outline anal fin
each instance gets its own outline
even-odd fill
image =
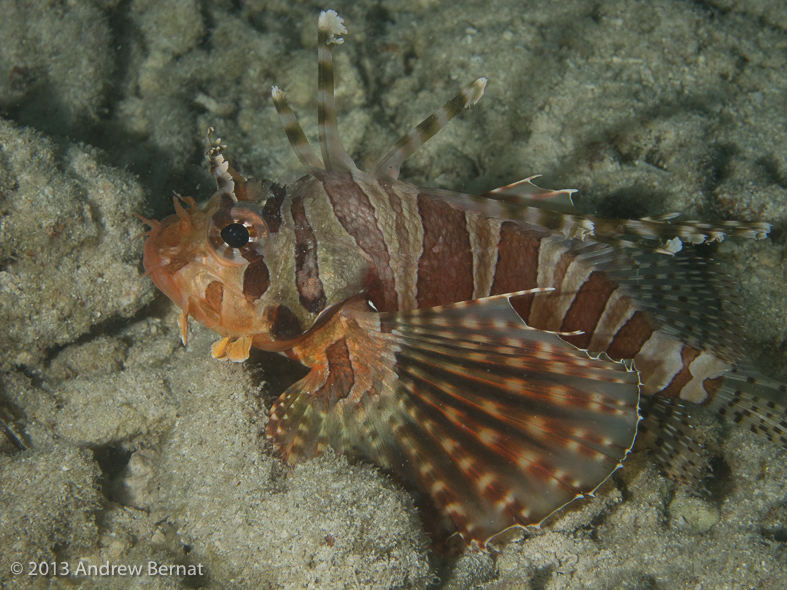
[[[652,451],[665,474],[678,481],[689,484],[695,484],[702,478],[704,471],[703,450],[694,440],[687,403],[675,398],[667,398],[656,394],[641,398],[641,412],[643,416],[637,441],[637,449],[644,447]]]
[[[313,367],[310,373],[284,393],[272,408],[267,434],[280,454],[291,463],[309,459],[329,446],[389,470],[424,493],[469,545],[484,547],[491,538],[509,527],[536,525],[575,498],[590,494],[614,472],[628,453],[637,431],[639,390],[638,375],[604,356],[593,358],[551,333],[528,328],[509,304],[509,294],[457,304],[408,312],[378,314],[356,308],[339,311],[314,339],[298,346],[295,353]]]

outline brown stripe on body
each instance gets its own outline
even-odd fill
[[[640,311],[636,311],[633,315],[621,328],[616,334],[607,350],[607,354],[612,358],[617,360],[626,359],[633,359],[637,354],[645,343],[649,340],[654,331],[654,328],[644,312]]]
[[[681,347],[680,356],[682,366],[674,375],[669,384],[657,394],[669,397],[678,397],[699,404],[707,402],[717,391],[720,384],[718,380],[731,368],[729,362],[719,358],[712,353],[696,349],[688,345],[678,343]],[[643,387],[644,392],[648,387]]]
[[[563,259],[570,259],[559,285],[555,283],[558,288],[558,292],[547,294],[547,300],[553,304],[552,310],[553,316],[548,329],[561,330],[566,316],[570,310],[581,290],[588,280],[593,270],[592,266],[578,258],[572,252],[564,255]],[[558,264],[558,269],[563,265]]]
[[[618,288],[609,296],[603,313],[597,324],[588,347],[589,351],[594,353],[606,351],[611,344],[615,335],[622,327],[633,315],[636,311],[632,301],[623,291],[622,289]]]
[[[694,349],[686,345],[682,345],[681,356],[682,368],[675,374],[667,387],[662,390],[659,394],[668,397],[678,398],[682,390],[693,378],[690,368],[691,363],[700,355],[700,351]]]
[[[564,317],[560,330],[565,332],[582,331],[581,335],[567,337],[563,339],[580,348],[586,349],[589,345],[599,321],[612,294],[618,287],[616,283],[607,278],[605,274],[599,271],[593,271],[579,289]]]
[[[683,343],[667,336],[658,331],[654,331],[651,336],[642,346],[633,358],[642,382],[642,394],[656,394],[669,387],[673,380],[686,368],[684,362]],[[684,383],[691,379],[690,375]]]
[[[455,209],[445,202],[423,195],[418,195],[418,210],[424,230],[423,249],[418,263],[417,302],[419,309],[472,299],[474,282],[473,271],[473,258],[464,212]]]
[[[327,300],[320,277],[317,250],[317,239],[307,217],[303,201],[299,199],[292,203],[291,212],[295,226],[295,279],[301,305],[311,313],[319,313],[325,306]]]
[[[397,311],[397,298],[394,275],[387,244],[383,233],[378,225],[375,210],[368,196],[355,182],[349,174],[336,174],[325,177],[323,187],[331,202],[335,216],[344,228],[355,240],[358,245],[372,261],[373,266],[368,277],[368,294],[371,301],[380,312]]]
[[[266,225],[269,232],[273,233],[277,233],[281,227],[282,221],[281,208],[287,193],[286,188],[276,183],[272,183],[269,188],[271,194],[265,202],[262,212],[262,218]]]
[[[271,337],[275,340],[290,340],[299,336],[303,333],[303,329],[298,318],[289,307],[282,305],[268,307],[265,311],[265,317],[270,325],[269,332]]]
[[[538,287],[538,270],[540,245],[547,233],[524,229],[513,222],[504,222],[500,229],[500,236],[498,244],[498,252],[493,281],[489,294],[495,295],[530,289]],[[511,304],[520,316],[526,321],[530,313],[530,309],[533,299],[531,294],[511,298]]]

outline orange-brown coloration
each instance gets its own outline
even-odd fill
[[[728,233],[761,238],[768,224],[725,222],[716,228],[697,222],[670,223],[668,219],[612,220],[580,215],[570,202],[571,190],[541,190],[529,178],[477,196],[415,186],[397,179],[402,162],[457,114],[480,99],[487,81],[480,78],[402,137],[367,173],[358,169],[340,143],[335,111],[331,47],[346,30],[335,11],[320,14],[318,40],[319,69],[318,120],[322,159],[312,150],[281,89],[270,94],[291,144],[308,174],[291,187],[247,181],[225,161],[220,141],[207,141],[206,155],[218,189],[203,209],[190,198],[175,198],[175,214],[151,225],[143,251],[146,273],[183,311],[178,321],[185,344],[190,316],[222,337],[212,346],[213,357],[242,363],[252,347],[281,352],[311,368],[307,376],[288,388],[272,406],[266,433],[277,454],[290,464],[316,457],[328,447],[386,468],[418,491],[448,531],[456,531],[469,547],[484,548],[509,527],[538,525],[564,505],[597,489],[624,461],[637,433],[640,390],[647,395],[646,438],[670,473],[688,480],[699,476],[682,399],[705,403],[773,439],[785,439],[784,407],[758,401],[781,390],[734,366],[742,356],[735,336],[740,326],[735,291],[716,266],[688,252],[672,256],[682,244],[674,236],[701,243]]]

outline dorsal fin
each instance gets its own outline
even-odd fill
[[[572,195],[577,191],[573,189],[564,189],[555,191],[542,188],[536,185],[531,181],[541,175],[535,175],[522,180],[490,191],[480,196],[522,207],[527,206],[575,215],[581,215],[574,205]]]
[[[371,175],[378,177],[383,175],[393,179],[398,178],[402,162],[410,156],[422,145],[441,130],[452,119],[464,109],[477,103],[483,95],[487,82],[486,78],[482,77],[475,80],[467,86],[456,96],[411,129],[380,157],[370,171]]]
[[[272,86],[272,98],[281,122],[292,148],[301,163],[312,176],[318,177],[324,169],[323,164],[310,145],[300,125],[294,112],[287,101],[285,93],[275,86]]]
[[[714,241],[722,241],[727,235],[756,239],[763,239],[771,229],[771,224],[760,222],[732,221],[708,222],[691,220],[676,221],[677,214],[671,213],[634,220],[603,218],[591,215],[584,215],[574,208],[572,198],[575,189],[550,190],[539,187],[532,182],[533,176],[516,183],[478,195],[474,195],[427,187],[417,187],[409,190],[441,200],[460,210],[502,220],[516,221],[562,233],[567,237],[583,240],[587,238],[621,248],[632,248],[648,252],[672,254],[681,250],[684,242],[699,244]]]
[[[528,184],[529,196],[491,192],[478,195],[473,195],[446,190],[427,187],[418,187],[411,189],[421,195],[444,201],[455,209],[496,219],[521,222],[525,224],[559,232],[570,238],[582,239],[593,234],[594,227],[593,222],[583,215],[563,211],[565,200],[573,193],[574,189],[566,189],[555,191],[540,188],[527,179],[518,184]],[[555,207],[550,206],[554,199]]]
[[[342,19],[333,9],[320,12],[318,24],[318,92],[317,96],[318,116],[318,129],[323,163],[318,157],[311,147],[293,111],[286,100],[285,93],[275,86],[272,89],[272,98],[289,141],[298,158],[311,175],[320,178],[324,170],[338,170],[357,171],[356,165],[343,147],[338,131],[334,94],[334,77],[331,45],[344,43],[341,35],[347,32]]]
[[[591,216],[586,217],[594,224],[594,239],[620,247],[633,247],[651,251],[672,254],[681,250],[684,243],[701,244],[716,241],[722,241],[728,236],[740,237],[752,239],[764,239],[771,230],[771,224],[762,222],[732,221],[707,222],[692,220],[676,220],[679,214],[669,213],[664,215],[631,220],[627,219],[608,219]]]
[[[235,179],[243,180],[230,166],[229,163],[222,155],[222,151],[226,146],[221,143],[221,138],[212,141],[210,137],[214,130],[211,126],[207,132],[205,139],[206,149],[205,158],[208,163],[210,173],[216,180],[217,188],[217,192],[226,194],[234,201],[238,200],[235,194]]]
[[[347,34],[347,30],[343,24],[343,19],[333,10],[320,12],[318,24],[318,126],[322,155],[326,170],[341,169],[352,171],[357,170],[355,164],[343,147],[338,131],[334,97],[334,78],[331,45],[343,43],[343,38],[338,35]]]

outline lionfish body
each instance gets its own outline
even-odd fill
[[[482,547],[507,527],[536,525],[575,498],[590,494],[618,468],[633,444],[641,417],[640,436],[673,475],[689,479],[699,474],[683,401],[707,405],[785,443],[781,386],[741,370],[740,323],[736,294],[715,264],[681,248],[682,242],[698,243],[730,234],[761,238],[768,224],[728,222],[719,227],[671,219],[609,220],[580,215],[572,206],[569,191],[547,191],[527,180],[478,196],[413,186],[397,179],[401,162],[459,112],[480,99],[487,80],[478,79],[398,141],[369,172],[359,170],[342,147],[335,122],[331,47],[346,32],[336,12],[326,11],[319,17],[319,123],[322,160],[311,149],[281,91],[274,87],[273,99],[291,143],[309,174],[289,189],[246,181],[222,158],[220,141],[209,142],[207,155],[219,189],[203,209],[191,199],[176,200],[177,215],[155,223],[145,244],[145,268],[159,288],[183,309],[179,322],[185,343],[189,316],[223,336],[212,348],[213,357],[243,362],[252,346],[284,353],[312,368],[307,376],[281,395],[271,410],[267,434],[279,454],[290,464],[316,456],[328,447],[380,465],[423,493],[470,546]]]

